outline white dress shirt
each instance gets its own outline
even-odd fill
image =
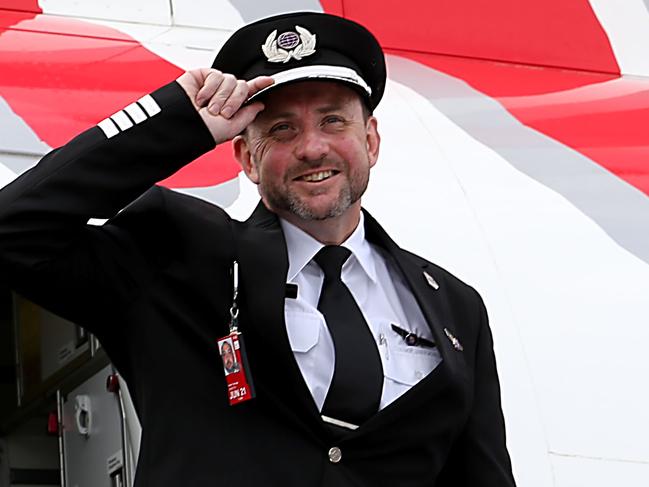
[[[364,219],[362,213],[360,223],[352,234],[342,245],[352,252],[342,269],[341,278],[350,290],[364,315],[379,350],[384,374],[384,382],[380,406],[381,410],[399,397],[433,370],[442,360],[437,348],[406,345],[404,338],[390,328],[392,323],[423,338],[433,340],[431,332],[413,295],[391,257],[365,239]],[[312,259],[324,245],[286,220],[280,219],[287,245],[289,264],[286,282],[298,285],[297,298],[285,298],[285,319],[289,340],[299,368],[318,408],[321,412],[333,376],[335,359],[334,345],[324,318],[317,307],[324,276],[322,270]]]

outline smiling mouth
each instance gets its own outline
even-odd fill
[[[321,171],[303,176],[297,178],[297,180],[309,182],[320,182],[330,178],[338,173],[338,171],[330,170]]]

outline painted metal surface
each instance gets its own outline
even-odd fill
[[[117,394],[107,391],[106,383],[109,375],[113,374],[112,366],[107,366],[76,388],[68,393],[62,402],[62,430],[63,434],[65,485],[71,487],[82,486],[105,487],[126,486],[125,479],[126,471],[124,445],[119,398]]]
[[[452,2],[371,3],[364,0],[293,0],[266,2],[263,7],[248,1],[195,2],[171,0],[172,15],[111,3],[80,11],[71,3],[0,0],[0,145],[0,186],[30,165],[42,154],[189,68],[208,65],[230,31],[259,17],[296,8],[340,13],[369,25],[388,50],[389,84],[377,114],[383,139],[382,154],[364,203],[403,245],[448,268],[480,289],[489,308],[501,378],[510,449],[519,486],[646,486],[649,482],[648,422],[649,396],[638,385],[649,372],[643,344],[649,340],[649,125],[649,66],[643,48],[649,27],[648,2],[632,0],[614,8],[607,0]],[[235,217],[245,218],[258,199],[256,188],[242,178],[225,144],[163,183],[223,205]]]
[[[33,153],[42,149],[43,143],[52,148],[62,145],[78,133],[99,122],[108,114],[114,113],[138,98],[180,75],[183,70],[153,53],[127,34],[113,28],[81,20],[24,12],[4,11],[0,23],[0,96],[13,114],[6,122],[6,142],[2,142],[2,151]],[[178,173],[167,183],[176,188],[212,186],[232,179],[238,172],[238,167],[231,158],[229,147],[221,146]],[[36,135],[23,147],[16,147],[9,134],[13,132],[25,133],[24,124]]]
[[[424,0],[411,0],[406,7],[395,2],[380,8],[371,8],[374,4],[366,0],[344,0],[345,15],[366,25],[375,32],[384,47],[419,52],[427,52],[472,58],[545,66],[551,66],[604,72],[619,73],[619,68],[604,30],[593,12],[588,0],[548,0],[536,2],[521,2],[517,0],[480,1],[470,0],[459,0],[444,2],[432,2]],[[400,22],[388,21],[392,16],[398,16]]]

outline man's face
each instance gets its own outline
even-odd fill
[[[263,200],[270,209],[288,219],[321,220],[342,215],[351,208],[360,210],[360,198],[367,187],[370,169],[376,162],[380,142],[374,117],[365,116],[360,98],[353,90],[339,83],[323,81],[308,81],[280,87],[270,92],[264,101],[265,108],[248,128],[246,137],[235,139],[235,153],[249,178],[258,185]]]
[[[234,362],[234,357],[231,346],[226,341],[221,348],[221,353],[224,365],[226,369],[232,369]]]

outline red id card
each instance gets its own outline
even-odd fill
[[[230,405],[235,405],[254,398],[255,394],[253,383],[248,371],[248,366],[242,334],[238,332],[234,332],[227,336],[217,340],[218,349],[220,354],[227,384],[227,396]]]

